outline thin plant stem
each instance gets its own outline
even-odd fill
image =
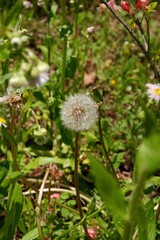
[[[107,207],[105,205],[103,206],[99,209],[97,210],[93,213],[87,216],[84,216],[82,220],[81,220],[76,224],[69,229],[64,232],[64,233],[54,239],[57,240],[64,236],[75,229],[76,228],[80,225],[86,220],[94,217],[95,216],[104,209]]]
[[[64,36],[63,41],[63,45],[62,60],[61,81],[61,93],[63,97],[64,95],[65,79],[65,77],[66,64],[67,50],[67,38],[68,37]],[[63,26],[66,22],[66,13],[65,9],[66,5],[66,0],[61,0],[62,12],[62,16]]]
[[[136,186],[135,187],[134,191],[133,191],[131,200],[128,213],[128,216],[125,223],[124,229],[123,240],[131,240],[133,227],[135,224],[135,215],[137,210],[138,202],[139,204],[139,199],[142,193],[142,191],[144,187],[146,176],[145,172],[143,172],[139,178],[139,180]]]
[[[16,112],[14,108],[13,110],[12,117],[10,127],[10,134],[13,135],[14,126],[16,117]],[[16,165],[15,152],[15,146],[12,142],[11,147],[11,149],[13,161],[13,171],[17,170],[16,169]]]
[[[38,200],[38,204],[36,208],[36,221],[39,235],[40,239],[40,240],[44,240],[44,239],[41,227],[40,208],[42,197],[43,193],[43,189],[44,189],[47,178],[49,174],[49,170],[51,169],[48,168],[44,177],[39,193]]]
[[[78,173],[78,140],[79,134],[80,133],[76,132],[75,141],[75,181],[76,195],[77,203],[80,216],[81,221],[83,219],[83,215],[81,203],[80,198],[79,186]],[[87,239],[90,239],[85,222],[83,222],[83,228],[87,237]]]
[[[151,57],[148,51],[146,51],[145,47],[144,47],[135,34],[128,26],[124,20],[123,22],[123,19],[112,9],[113,8],[109,6],[107,1],[106,0],[102,0],[103,2],[106,6],[112,13],[114,16],[124,27],[130,34],[136,42],[141,49],[148,61],[149,62],[152,69],[154,73],[156,78],[157,78],[158,82],[160,82],[160,75],[154,63],[153,62]]]
[[[99,133],[101,145],[103,149],[107,160],[111,168],[116,180],[117,180],[117,181],[119,185],[119,181],[118,179],[112,163],[108,153],[105,146],[103,139],[102,133],[101,120],[101,104],[98,104],[99,117],[98,121]]]

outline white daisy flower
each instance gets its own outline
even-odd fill
[[[148,83],[150,84],[146,84],[147,89],[148,87],[147,93],[150,99],[153,99],[157,101],[157,103],[160,99],[160,84],[152,84]]]
[[[6,122],[6,120],[0,117],[0,129],[2,125],[5,127],[7,127]]]
[[[77,132],[80,131],[88,130],[96,121],[98,116],[98,110],[97,105],[90,97],[85,94],[76,94],[78,95],[70,96],[68,99],[68,100],[63,103],[61,113],[61,119],[62,121],[64,126],[69,129],[77,131]]]

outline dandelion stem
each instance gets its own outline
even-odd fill
[[[10,134],[13,135],[14,125],[15,124],[16,112],[14,108],[13,110],[11,122],[10,129]],[[15,150],[15,146],[12,142],[11,147],[11,149],[13,161],[13,171],[17,170],[16,169],[16,165]]]
[[[68,37],[64,36],[63,41],[63,46],[62,61],[62,65],[61,80],[61,92],[62,96],[64,96],[64,92],[65,80],[65,75],[66,65],[67,49],[67,38]],[[65,9],[66,5],[66,0],[61,0],[62,10],[62,14],[63,26],[66,22],[66,13]]]
[[[83,219],[83,215],[81,203],[80,198],[79,186],[78,173],[78,139],[79,135],[77,131],[76,133],[75,142],[75,181],[76,195],[77,203],[80,216],[81,221]],[[83,226],[85,233],[87,237],[87,239],[90,239],[85,222],[83,222]]]
[[[107,160],[111,168],[116,180],[117,180],[118,184],[119,182],[117,176],[112,163],[108,153],[105,146],[103,139],[102,133],[101,120],[101,105],[100,103],[98,107],[99,115],[98,123],[99,129],[99,133],[101,145],[102,146]]]

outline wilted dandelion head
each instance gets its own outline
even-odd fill
[[[68,99],[68,100],[63,103],[61,113],[61,119],[63,123],[63,125],[69,129],[77,131],[77,132],[80,131],[88,130],[95,122],[98,116],[97,106],[95,102],[88,96],[84,94],[76,94],[78,95],[70,96]]]
[[[14,109],[18,111],[21,110],[23,103],[22,105],[22,100],[20,92],[19,94],[11,93],[13,92],[9,93],[8,91],[8,95],[7,95],[0,97],[0,106],[1,104],[8,105]]]
[[[147,93],[150,99],[153,99],[157,101],[157,103],[160,99],[160,84],[146,84],[147,89],[148,87]]]

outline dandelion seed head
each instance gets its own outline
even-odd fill
[[[149,98],[152,99],[156,100],[158,102],[160,99],[160,84],[152,84],[148,83],[150,84],[146,84],[146,86],[148,89],[147,88],[147,93]]]
[[[76,94],[78,95],[70,96],[68,99],[68,100],[63,103],[61,113],[61,119],[64,126],[69,129],[77,131],[83,131],[87,130],[96,122],[98,115],[97,106],[95,102],[90,97],[85,94]]]

